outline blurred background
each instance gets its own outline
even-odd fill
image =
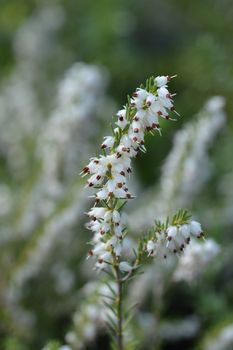
[[[106,312],[99,295],[105,287],[100,278],[92,269],[92,262],[84,260],[88,249],[86,243],[91,237],[84,227],[86,219],[83,213],[90,205],[79,173],[90,157],[95,154],[103,136],[107,135],[112,118],[126,101],[126,95],[130,93],[151,75],[179,75],[169,84],[169,91],[176,92],[175,105],[181,115],[176,122],[162,122],[163,137],[147,137],[147,152],[135,164],[132,187],[138,198],[127,209],[132,241],[158,218],[163,218],[181,206],[188,208],[202,224],[206,233],[206,241],[195,243],[179,261],[149,263],[139,281],[133,283],[126,293],[127,304],[136,304],[135,315],[127,330],[126,341],[128,349],[186,350],[233,350],[233,344],[233,125],[233,63],[233,4],[231,0],[164,1],[160,0],[102,0],[96,1],[66,0],[1,0],[0,7],[0,272],[0,350],[58,349],[60,344],[68,344],[73,349],[109,349],[109,339],[105,328]],[[129,345],[136,340],[137,345]]]

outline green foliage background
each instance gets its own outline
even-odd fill
[[[175,106],[182,116],[177,124],[169,125],[166,121],[162,124],[163,136],[160,140],[148,138],[148,152],[136,163],[138,177],[143,188],[150,187],[159,177],[159,168],[170,149],[174,132],[199,111],[209,96],[218,95],[226,97],[226,110],[228,115],[227,126],[216,141],[211,154],[214,163],[213,176],[210,182],[206,185],[194,207],[202,222],[205,223],[205,213],[209,207],[217,211],[223,204],[224,200],[217,191],[219,181],[224,175],[233,173],[232,151],[233,147],[233,125],[232,121],[233,109],[233,42],[232,38],[233,28],[233,4],[231,0],[199,0],[195,1],[177,0],[127,0],[102,0],[96,1],[88,0],[50,1],[50,4],[60,4],[65,10],[65,24],[59,32],[59,42],[65,54],[54,61],[48,61],[46,69],[48,84],[52,81],[56,83],[71,64],[77,61],[100,65],[107,69],[109,76],[108,95],[114,99],[119,107],[125,103],[126,94],[130,92],[150,75],[177,74],[178,76],[172,83],[172,90],[178,93]],[[232,225],[223,223],[217,216],[212,219],[214,224],[210,235],[223,245],[222,256],[206,274],[204,279],[192,289],[183,284],[168,289],[163,318],[181,317],[188,312],[195,312],[202,317],[203,327],[198,338],[184,344],[163,344],[161,349],[201,349],[206,338],[214,336],[224,323],[233,320],[232,308],[233,304]],[[37,8],[48,1],[16,0],[0,0],[0,74],[2,83],[15,68],[15,57],[13,47],[13,40],[16,31]],[[7,350],[20,350],[39,349],[51,337],[61,340],[69,326],[71,306],[57,322],[46,319],[46,313],[39,311],[40,306],[25,294],[25,304],[30,308],[37,310],[41,332],[33,341],[33,345],[26,345],[18,338],[13,336],[4,325],[10,322],[4,310],[0,311],[0,347]],[[12,179],[5,170],[4,160],[0,160],[1,167],[0,174],[2,181],[12,184]],[[35,292],[37,303],[45,291],[43,286]],[[41,279],[48,286],[47,291],[49,296],[49,281]],[[28,288],[33,288],[33,280]],[[79,281],[77,288],[84,282]],[[75,265],[78,261],[69,261]],[[13,184],[17,188],[18,184]]]

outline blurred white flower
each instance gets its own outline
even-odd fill
[[[79,304],[75,313],[73,317],[73,323],[72,330],[66,334],[66,341],[75,349],[83,349],[84,346],[91,343],[94,340],[98,333],[104,330],[107,324],[108,317],[115,318],[115,316],[109,308],[105,304],[105,302],[112,304],[112,300],[110,298],[112,295],[111,291],[107,285],[103,283],[99,282],[88,282],[84,287],[80,294],[80,300],[83,300]],[[116,290],[116,285],[110,282],[110,288]]]
[[[101,147],[104,151],[103,155],[91,159],[88,165],[84,167],[81,173],[82,176],[90,175],[86,185],[97,190],[94,196],[96,202],[94,207],[87,214],[92,220],[86,227],[94,233],[94,237],[92,241],[94,248],[89,252],[89,256],[93,256],[97,259],[96,268],[101,268],[106,267],[106,263],[113,264],[113,256],[120,257],[123,247],[125,226],[121,219],[121,213],[115,207],[119,200],[123,200],[127,201],[133,197],[129,190],[128,181],[129,176],[132,171],[131,166],[131,160],[141,151],[145,152],[144,137],[146,131],[160,130],[160,126],[159,122],[160,118],[170,119],[169,112],[174,109],[172,97],[166,87],[170,77],[159,77],[155,79],[151,78],[151,87],[146,89],[142,88],[137,88],[133,94],[129,104],[121,110],[116,113],[118,120],[114,123],[118,126],[113,130],[113,136],[105,136]],[[122,272],[128,272],[133,269],[127,262],[123,261],[119,263],[119,267]],[[99,202],[103,202],[105,207]],[[100,224],[96,224],[96,219]],[[113,206],[113,199],[115,203]]]
[[[13,200],[11,191],[9,187],[8,186],[4,184],[0,184],[0,217],[4,217],[8,215],[11,212],[13,204]]]
[[[220,96],[216,96],[209,99],[202,110],[198,115],[197,121],[195,120],[184,125],[183,129],[177,132],[174,139],[174,145],[164,164],[161,176],[160,185],[150,189],[145,193],[140,195],[140,198],[131,209],[131,213],[128,218],[128,223],[134,233],[150,227],[153,223],[155,215],[159,219],[163,219],[165,215],[187,205],[191,205],[193,200],[200,192],[203,186],[210,177],[213,170],[212,164],[208,155],[208,151],[219,132],[223,127],[226,120],[226,116],[223,109],[225,104],[224,98]]]
[[[160,326],[159,332],[162,339],[164,339],[170,342],[173,342],[179,340],[183,340],[193,338],[196,336],[200,329],[201,325],[199,318],[196,316],[189,316],[184,319],[180,320],[163,322]]]
[[[48,57],[54,49],[55,42],[54,38],[54,34],[60,29],[64,22],[65,18],[65,14],[62,7],[58,5],[48,6],[43,6],[37,10],[37,13],[27,20],[27,21],[18,31],[15,37],[14,44],[14,48],[17,55],[21,60],[26,60],[31,63],[40,61]]]
[[[212,338],[214,339],[209,340],[203,349],[206,350],[231,350],[233,346],[233,324],[230,324],[221,329],[219,333]]]
[[[193,241],[191,245],[187,247],[184,253],[181,257],[178,262],[177,268],[175,270],[173,277],[175,281],[184,280],[190,283],[194,282],[196,278],[198,278],[205,270],[208,266],[220,252],[220,246],[212,239],[207,239],[206,241],[202,242]]]

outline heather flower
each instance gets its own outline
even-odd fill
[[[196,238],[200,238],[203,234],[202,227],[201,229],[201,224],[199,222],[195,221],[191,221],[190,224],[190,231],[192,235],[198,237]]]
[[[147,132],[160,131],[160,118],[171,120],[170,111],[175,111],[171,94],[166,87],[171,78],[167,77],[148,78],[145,87],[141,86],[132,95],[125,107],[116,114],[117,120],[113,120],[117,127],[113,126],[113,135],[104,137],[101,147],[103,154],[91,159],[88,165],[83,168],[81,176],[89,176],[86,186],[95,190],[92,196],[95,200],[95,204],[87,214],[91,220],[86,227],[94,233],[91,243],[93,247],[87,256],[95,258],[95,268],[109,273],[115,279],[117,286],[117,294],[113,292],[114,305],[109,306],[111,310],[115,309],[117,319],[114,327],[119,350],[123,350],[122,311],[122,286],[137,270],[144,259],[144,255],[165,258],[172,254],[180,255],[190,242],[191,236],[200,238],[203,234],[201,226],[198,222],[192,220],[187,211],[181,210],[173,217],[170,223],[168,218],[166,223],[156,222],[156,226],[149,234],[148,238],[143,237],[138,243],[138,250],[134,251],[135,260],[128,261],[129,254],[123,255],[125,238],[129,234],[121,213],[123,207],[130,199],[134,198],[129,189],[129,177],[132,172],[131,160],[138,155],[140,151],[145,152],[145,136]]]
[[[219,244],[212,239],[208,239],[203,242],[193,241],[187,248],[184,253],[179,260],[177,267],[174,273],[173,279],[176,281],[184,280],[189,283],[193,283],[196,279],[198,277],[202,274],[205,269],[214,259],[220,252],[220,248]]]
[[[153,240],[149,240],[147,243],[146,249],[148,252],[148,256],[153,256],[155,254],[156,244]]]
[[[145,151],[144,140],[146,132],[160,129],[160,118],[170,119],[169,114],[170,110],[173,109],[173,102],[172,97],[166,87],[170,79],[167,77],[158,77],[157,82],[155,78],[148,79],[146,88],[139,87],[132,95],[127,105],[121,110],[116,113],[117,119],[115,123],[117,126],[113,131],[113,136],[106,136],[101,146],[104,153],[98,157],[91,158],[89,163],[83,170],[81,174],[83,176],[90,175],[86,186],[96,189],[95,198],[96,204],[87,214],[92,220],[87,226],[94,234],[93,245],[97,244],[98,249],[94,248],[88,254],[97,258],[96,268],[104,263],[104,249],[108,258],[111,250],[113,254],[113,259],[108,259],[108,263],[113,263],[115,254],[117,257],[121,255],[124,235],[126,235],[125,228],[121,221],[121,215],[120,211],[117,207],[118,201],[126,200],[125,202],[134,197],[130,192],[128,184],[129,175],[132,173],[131,159],[136,157],[140,151]],[[98,255],[99,245],[102,240],[101,252]],[[123,263],[122,269],[127,268]],[[97,205],[101,203],[101,207]]]
[[[180,210],[180,214],[175,214],[181,216],[177,222],[175,215],[172,220],[174,224],[170,225],[164,225],[160,227],[160,223],[157,223],[154,232],[146,243],[145,248],[149,256],[157,256],[159,255],[165,258],[167,258],[169,254],[181,254],[184,250],[187,245],[189,245],[192,235],[194,239],[195,238],[201,238],[203,235],[203,231],[199,222],[190,220],[187,212],[183,210],[183,214]],[[182,222],[184,218],[184,224]]]

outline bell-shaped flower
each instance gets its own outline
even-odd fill
[[[128,262],[124,261],[122,261],[121,263],[120,261],[119,268],[121,272],[131,272],[133,268]]]
[[[168,241],[172,241],[170,240],[175,239],[176,236],[178,231],[177,226],[169,226],[167,229],[167,237]]]
[[[149,256],[154,256],[155,253],[156,245],[155,241],[151,240],[150,239],[147,243],[147,244],[146,248]]]
[[[106,136],[105,138],[104,136],[104,141],[101,146],[102,149],[111,148],[112,148],[115,142],[115,140],[113,136]]]
[[[125,128],[128,123],[126,119],[126,109],[121,109],[123,110],[118,111],[117,115],[118,119],[116,123],[116,125],[118,125],[120,129],[123,129],[121,130],[125,129]]]
[[[202,236],[203,236],[203,231],[200,223],[196,221],[191,221],[190,224],[190,231],[193,236],[199,238]]]

